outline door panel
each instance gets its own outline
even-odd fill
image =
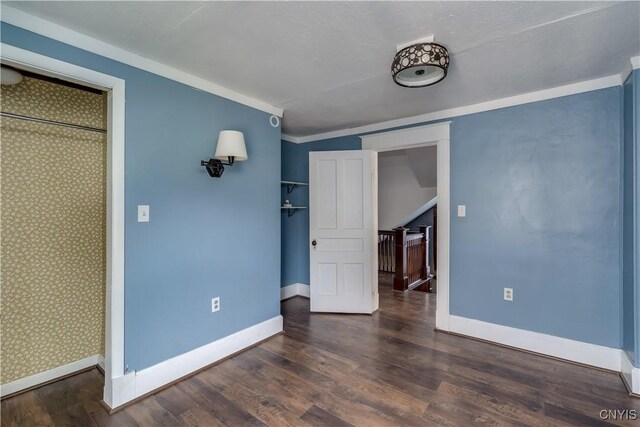
[[[348,296],[364,296],[364,264],[344,264],[344,286],[345,284],[344,294]]]
[[[344,178],[343,182],[344,190],[344,197],[343,222],[344,228],[358,229],[362,229],[364,225],[363,184],[363,161],[360,159],[348,159],[344,161]]]
[[[376,243],[377,239],[377,155],[374,151],[356,151],[310,152],[309,197],[310,231],[311,311],[318,312],[371,313],[378,307]]]
[[[337,191],[337,160],[325,160],[319,161],[317,165],[316,182],[323,182],[322,186],[318,187],[317,200],[317,227],[324,229],[337,229],[337,200],[338,196]]]
[[[316,251],[321,252],[363,252],[364,248],[364,244],[363,239],[342,239],[338,238],[328,239],[324,239],[320,238],[315,240],[317,241]]]
[[[337,264],[323,263],[318,265],[318,283],[319,287],[318,291],[320,295],[333,296],[338,295],[337,288]]]

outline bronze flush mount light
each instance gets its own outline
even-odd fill
[[[425,87],[438,83],[446,77],[450,60],[447,48],[439,44],[431,42],[421,42],[406,47],[399,50],[395,56],[391,68],[393,79],[395,83],[401,86],[413,88],[418,87]]]

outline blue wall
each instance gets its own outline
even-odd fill
[[[640,313],[640,281],[636,272],[639,265],[637,245],[639,236],[637,203],[640,189],[638,171],[639,160],[638,155],[638,127],[640,123],[640,72],[636,71],[627,80],[623,85],[624,97],[624,120],[623,185],[623,317],[623,338],[622,347],[635,362],[636,366],[640,366]]]
[[[637,248],[640,241],[640,228],[637,227],[640,225],[640,211],[636,208],[636,227],[635,231],[636,237],[634,254],[635,254],[634,262],[636,267],[635,288],[635,301],[633,311],[635,318],[635,366],[640,368],[640,277],[638,273],[640,270],[640,250]],[[640,151],[638,147],[640,136],[640,71],[636,70],[633,72],[635,93],[634,100],[634,128],[635,154],[634,158],[635,162],[634,166],[636,183],[635,188],[634,197],[636,201],[636,207],[640,202]]]
[[[268,114],[167,79],[32,33],[2,22],[1,31],[2,42],[125,79],[126,83],[126,174],[125,362],[129,370],[139,370],[198,347],[265,320],[279,315],[280,253],[279,183],[280,179],[280,129],[270,127]],[[244,131],[249,160],[228,168],[221,179],[209,178],[199,160],[212,157],[218,132],[224,128]],[[150,204],[150,223],[137,223],[137,204]],[[221,296],[221,312],[211,314],[211,298],[215,296]]]
[[[638,147],[640,136],[640,71],[636,70],[633,72],[635,93],[634,100],[634,126],[635,154],[634,158],[635,162],[634,166],[636,183],[635,186],[634,198],[636,201],[636,226],[635,233],[636,237],[634,254],[635,254],[634,262],[636,275],[635,280],[635,297],[633,311],[635,318],[635,366],[640,368],[640,277],[638,273],[640,270],[640,250],[637,248],[640,241],[640,212],[637,207],[640,202],[640,151]]]
[[[467,218],[452,217],[451,236],[451,314],[616,348],[620,348],[620,100],[621,88],[602,90],[457,118],[452,126],[451,147],[451,205],[467,205]],[[514,303],[508,303],[502,299],[504,287],[514,287]]]
[[[458,203],[467,205],[467,218],[451,217],[451,256],[450,309],[452,314],[615,348],[621,345],[620,205],[621,185],[621,88],[617,87],[455,118],[451,130],[451,201],[453,214]],[[503,302],[503,287],[514,287],[514,303]],[[283,147],[283,171],[287,170],[291,158]],[[308,235],[308,227],[293,231],[302,237]],[[303,257],[300,269],[307,269],[308,259]],[[297,177],[306,179],[304,168]],[[290,261],[285,254],[284,260],[288,270]],[[314,146],[323,146],[324,142],[317,141]]]
[[[309,284],[309,218],[307,210],[302,210],[289,217],[283,210],[281,234],[282,238],[281,287],[296,283]],[[361,139],[356,136],[343,137],[302,144],[297,144],[282,140],[282,180],[309,182],[309,151],[361,150]],[[288,199],[296,206],[308,206],[308,187],[298,187],[290,194],[286,194],[286,186],[281,189],[281,201]]]

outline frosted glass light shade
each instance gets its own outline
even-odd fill
[[[217,145],[214,158],[223,161],[227,161],[229,157],[234,157],[234,161],[243,161],[248,159],[243,133],[238,131],[228,130],[224,130],[219,133]]]

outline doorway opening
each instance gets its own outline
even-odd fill
[[[391,286],[393,290],[401,292],[410,291],[432,293],[436,293],[436,266],[437,258],[435,251],[437,240],[437,145],[387,151],[378,154],[378,268],[380,286]]]
[[[361,136],[363,149],[377,152],[379,156],[383,153],[432,146],[436,146],[437,204],[437,224],[433,233],[435,266],[437,272],[436,299],[436,310],[435,329],[443,331],[450,331],[449,298],[449,276],[450,232],[450,128],[451,122],[446,121],[433,124]],[[378,255],[376,251],[374,263],[378,264]]]
[[[125,83],[122,79],[6,44],[0,44],[0,61],[3,66],[11,67],[26,75],[34,73],[40,76],[44,81],[53,79],[68,88],[78,85],[91,90],[106,92],[106,121],[100,129],[106,130],[104,190],[104,238],[105,252],[103,272],[105,293],[104,298],[104,387],[103,402],[110,407],[115,407],[122,403],[126,397],[118,385],[124,374],[124,169]],[[2,397],[52,381],[97,364],[102,360],[94,363],[94,358],[81,359],[80,364],[71,363],[15,381],[10,388],[7,384],[2,386]],[[39,152],[36,158],[31,158],[31,167],[46,171],[53,167],[68,167],[68,159],[61,160],[59,165],[48,160],[47,153]],[[63,126],[65,131],[80,130],[81,127]],[[61,116],[50,121],[67,123]],[[50,175],[37,181],[41,183],[52,179]],[[93,128],[98,126],[89,125],[85,127]]]
[[[0,124],[1,167],[2,239],[2,263],[1,274],[3,286],[1,334],[3,338],[2,353],[3,368],[1,378],[3,398],[72,373],[97,367],[104,370],[105,340],[106,256],[107,92],[27,71],[3,66],[3,78],[6,70],[15,78],[2,80]]]

